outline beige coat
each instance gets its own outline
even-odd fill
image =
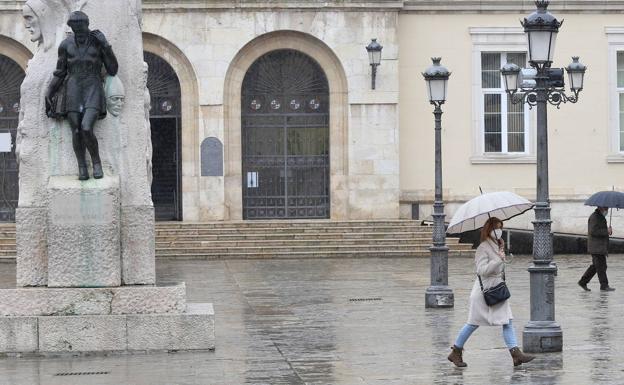
[[[478,278],[476,278],[471,292],[468,319],[467,323],[474,325],[504,325],[509,323],[509,320],[513,318],[510,306],[508,300],[490,307],[485,303]],[[495,286],[502,281],[502,274],[504,263],[499,253],[499,246],[493,241],[488,239],[480,244],[475,253],[476,273],[481,276],[484,289]]]

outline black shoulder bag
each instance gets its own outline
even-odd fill
[[[492,306],[504,301],[508,299],[511,295],[505,281],[505,275],[503,270],[503,276],[502,274],[503,281],[495,286],[484,290],[481,278],[478,274],[479,282],[483,293],[485,302],[488,306]]]

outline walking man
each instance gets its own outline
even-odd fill
[[[587,245],[588,253],[592,255],[592,263],[587,269],[581,278],[577,283],[586,291],[590,291],[587,285],[596,273],[600,283],[600,291],[614,291],[615,289],[609,286],[606,272],[607,268],[606,258],[608,254],[608,250],[609,236],[613,234],[611,226],[607,226],[606,216],[608,212],[608,207],[597,207],[588,220],[588,238]]]

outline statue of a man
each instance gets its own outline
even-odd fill
[[[110,76],[116,76],[118,69],[117,60],[104,34],[98,30],[89,31],[89,20],[86,14],[80,11],[71,12],[67,25],[73,30],[73,35],[66,38],[59,46],[57,67],[46,97],[46,112],[49,117],[66,117],[71,127],[73,148],[77,159],[80,181],[89,179],[86,161],[86,150],[88,150],[93,164],[93,177],[98,179],[103,177],[102,163],[100,159],[97,140],[93,131],[96,120],[106,117],[106,100],[101,75],[102,65]]]

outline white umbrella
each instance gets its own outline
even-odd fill
[[[446,232],[451,234],[460,233],[481,228],[490,217],[496,217],[502,220],[507,220],[523,213],[531,209],[535,205],[526,199],[514,193],[505,191],[482,194],[468,201],[459,208],[453,217]]]

